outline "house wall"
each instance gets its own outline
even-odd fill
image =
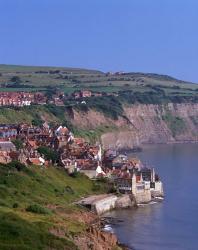
[[[84,174],[90,178],[91,179],[95,178],[96,176],[96,171],[94,170],[80,170],[80,172]]]
[[[163,185],[161,181],[157,181],[159,182],[155,182],[155,188],[153,189],[152,187],[151,192],[152,196],[164,196],[163,187]]]

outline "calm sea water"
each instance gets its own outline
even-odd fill
[[[119,218],[119,222],[112,226],[113,230],[118,236],[119,240],[136,250],[198,250],[198,145],[194,144],[189,144],[181,145],[151,145],[145,147],[143,152],[135,154],[143,160],[143,162],[154,166],[164,184],[165,198],[164,202],[128,210],[112,211],[104,216],[110,216],[115,218]]]

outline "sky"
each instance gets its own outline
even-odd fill
[[[145,72],[171,75],[180,79],[198,82],[198,0],[0,0],[0,64],[34,65],[78,67],[84,68],[97,69],[107,72],[108,71]]]

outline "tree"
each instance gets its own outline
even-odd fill
[[[17,76],[13,76],[10,80],[12,82],[16,84],[17,85],[19,85],[21,83],[21,79]]]
[[[15,139],[13,140],[12,141],[12,142],[15,146],[17,150],[24,148],[23,147],[23,142],[19,139]]]
[[[58,158],[58,156],[56,152],[50,148],[45,146],[41,146],[37,149],[38,151],[42,156],[43,154],[46,160],[50,160],[54,163],[57,162]]]

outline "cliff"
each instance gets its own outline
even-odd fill
[[[109,232],[105,232],[101,230],[100,226],[100,222],[98,220],[98,222],[90,226],[84,234],[79,235],[74,238],[74,242],[75,244],[79,249],[80,250],[85,250],[89,249],[96,250],[109,250],[116,249],[118,250],[125,249],[118,246],[118,240],[115,234]]]
[[[108,104],[108,112],[105,112],[104,107],[107,109],[106,103],[104,103],[102,110],[95,111],[96,109],[87,107],[86,111],[71,108],[51,106],[38,106],[25,107],[20,109],[8,108],[1,108],[0,121],[2,123],[17,123],[24,122],[41,124],[45,121],[52,123],[64,124],[73,130],[76,136],[85,137],[90,140],[97,141],[101,140],[104,148],[130,149],[145,143],[168,143],[191,142],[198,142],[198,103],[183,103],[175,104],[171,103],[165,104],[122,104],[122,108],[113,119],[112,115],[118,107],[114,108],[113,103]]]
[[[124,106],[124,113],[122,117],[121,116],[116,120],[114,120],[97,111],[91,110],[85,113],[75,111],[71,120],[73,124],[79,128],[83,129],[96,130],[100,127],[106,128],[100,136],[104,148],[114,147],[118,149],[130,149],[141,144],[152,143],[168,143],[191,142],[198,142],[198,104],[188,103],[174,104],[170,103],[168,104],[137,104]],[[107,128],[113,128],[111,130]]]
[[[130,121],[134,126],[138,132],[138,136],[141,143],[162,143],[179,142],[190,141],[190,142],[198,140],[198,104],[174,104],[170,103],[166,105],[136,105],[125,107],[125,112],[127,116]]]

